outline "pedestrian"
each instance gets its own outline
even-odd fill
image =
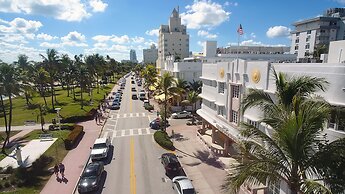
[[[61,175],[63,179],[65,178],[64,173],[65,171],[65,167],[63,163],[61,161],[59,165],[59,170]]]
[[[59,178],[58,173],[59,173],[59,169],[58,164],[55,164],[54,168],[54,172],[57,178]]]
[[[98,126],[98,113],[96,113],[95,116],[95,121]]]

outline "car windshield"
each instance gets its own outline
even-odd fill
[[[84,172],[83,172],[81,177],[84,178],[89,178],[87,179],[96,178],[97,174],[97,167],[93,166],[89,168],[86,168]]]
[[[106,143],[97,143],[99,144],[94,144],[93,149],[99,149],[106,148],[106,146],[107,148]]]
[[[195,190],[192,188],[188,189],[184,189],[183,191],[183,194],[195,194]]]

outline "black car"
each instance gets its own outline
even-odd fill
[[[154,119],[154,120],[150,122],[149,126],[151,127],[149,128],[156,129],[161,129],[159,128],[164,127],[163,122],[160,118],[158,118]],[[169,127],[169,123],[167,119],[165,123],[167,127],[168,125]]]
[[[80,178],[78,185],[78,191],[79,193],[83,193],[97,190],[99,189],[101,177],[104,170],[104,164],[101,162],[91,162],[93,163],[89,163],[84,170]]]
[[[172,153],[163,153],[161,157],[161,162],[163,165],[166,171],[166,174],[169,175],[179,175],[181,172],[182,168],[180,163],[176,155]]]

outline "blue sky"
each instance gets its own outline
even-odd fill
[[[323,14],[328,8],[345,6],[345,0],[240,0],[236,1],[220,0],[149,0],[145,1],[141,0],[0,0],[0,61],[11,62],[16,61],[19,54],[27,54],[30,60],[41,60],[39,54],[44,54],[48,48],[54,48],[60,53],[67,53],[72,57],[76,54],[88,55],[94,53],[111,56],[117,60],[129,59],[129,49],[136,49],[138,60],[142,61],[142,49],[147,48],[153,43],[157,42],[157,30],[161,24],[168,24],[168,20],[173,8],[179,6],[181,16],[183,24],[187,25],[187,30],[190,35],[190,50],[194,52],[202,51],[202,43],[206,40],[218,40],[218,46],[236,45],[238,38],[236,30],[241,23],[245,34],[240,39],[241,45],[283,45],[290,46],[289,32],[293,29],[292,23],[303,19],[310,18]]]

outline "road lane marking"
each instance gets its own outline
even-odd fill
[[[105,131],[103,137],[106,138],[107,138],[108,134],[107,130],[106,133]]]
[[[134,141],[133,136],[130,140],[130,194],[136,194],[136,179],[135,170],[134,153]]]
[[[120,114],[119,115],[118,113],[117,118],[120,118]]]
[[[138,135],[141,135],[142,133],[142,129],[138,129]]]
[[[146,133],[149,134],[151,133],[149,128],[146,128]]]
[[[139,117],[140,116],[139,113],[136,113],[136,117]]]
[[[123,113],[123,117],[126,118],[127,116],[126,112],[124,115]]]
[[[133,117],[133,113],[130,113],[130,117]]]
[[[121,136],[124,136],[126,131],[125,130],[121,130]]]
[[[130,129],[129,137],[130,136],[134,135],[133,134],[133,129]]]
[[[142,117],[145,117],[145,113],[142,113]]]

